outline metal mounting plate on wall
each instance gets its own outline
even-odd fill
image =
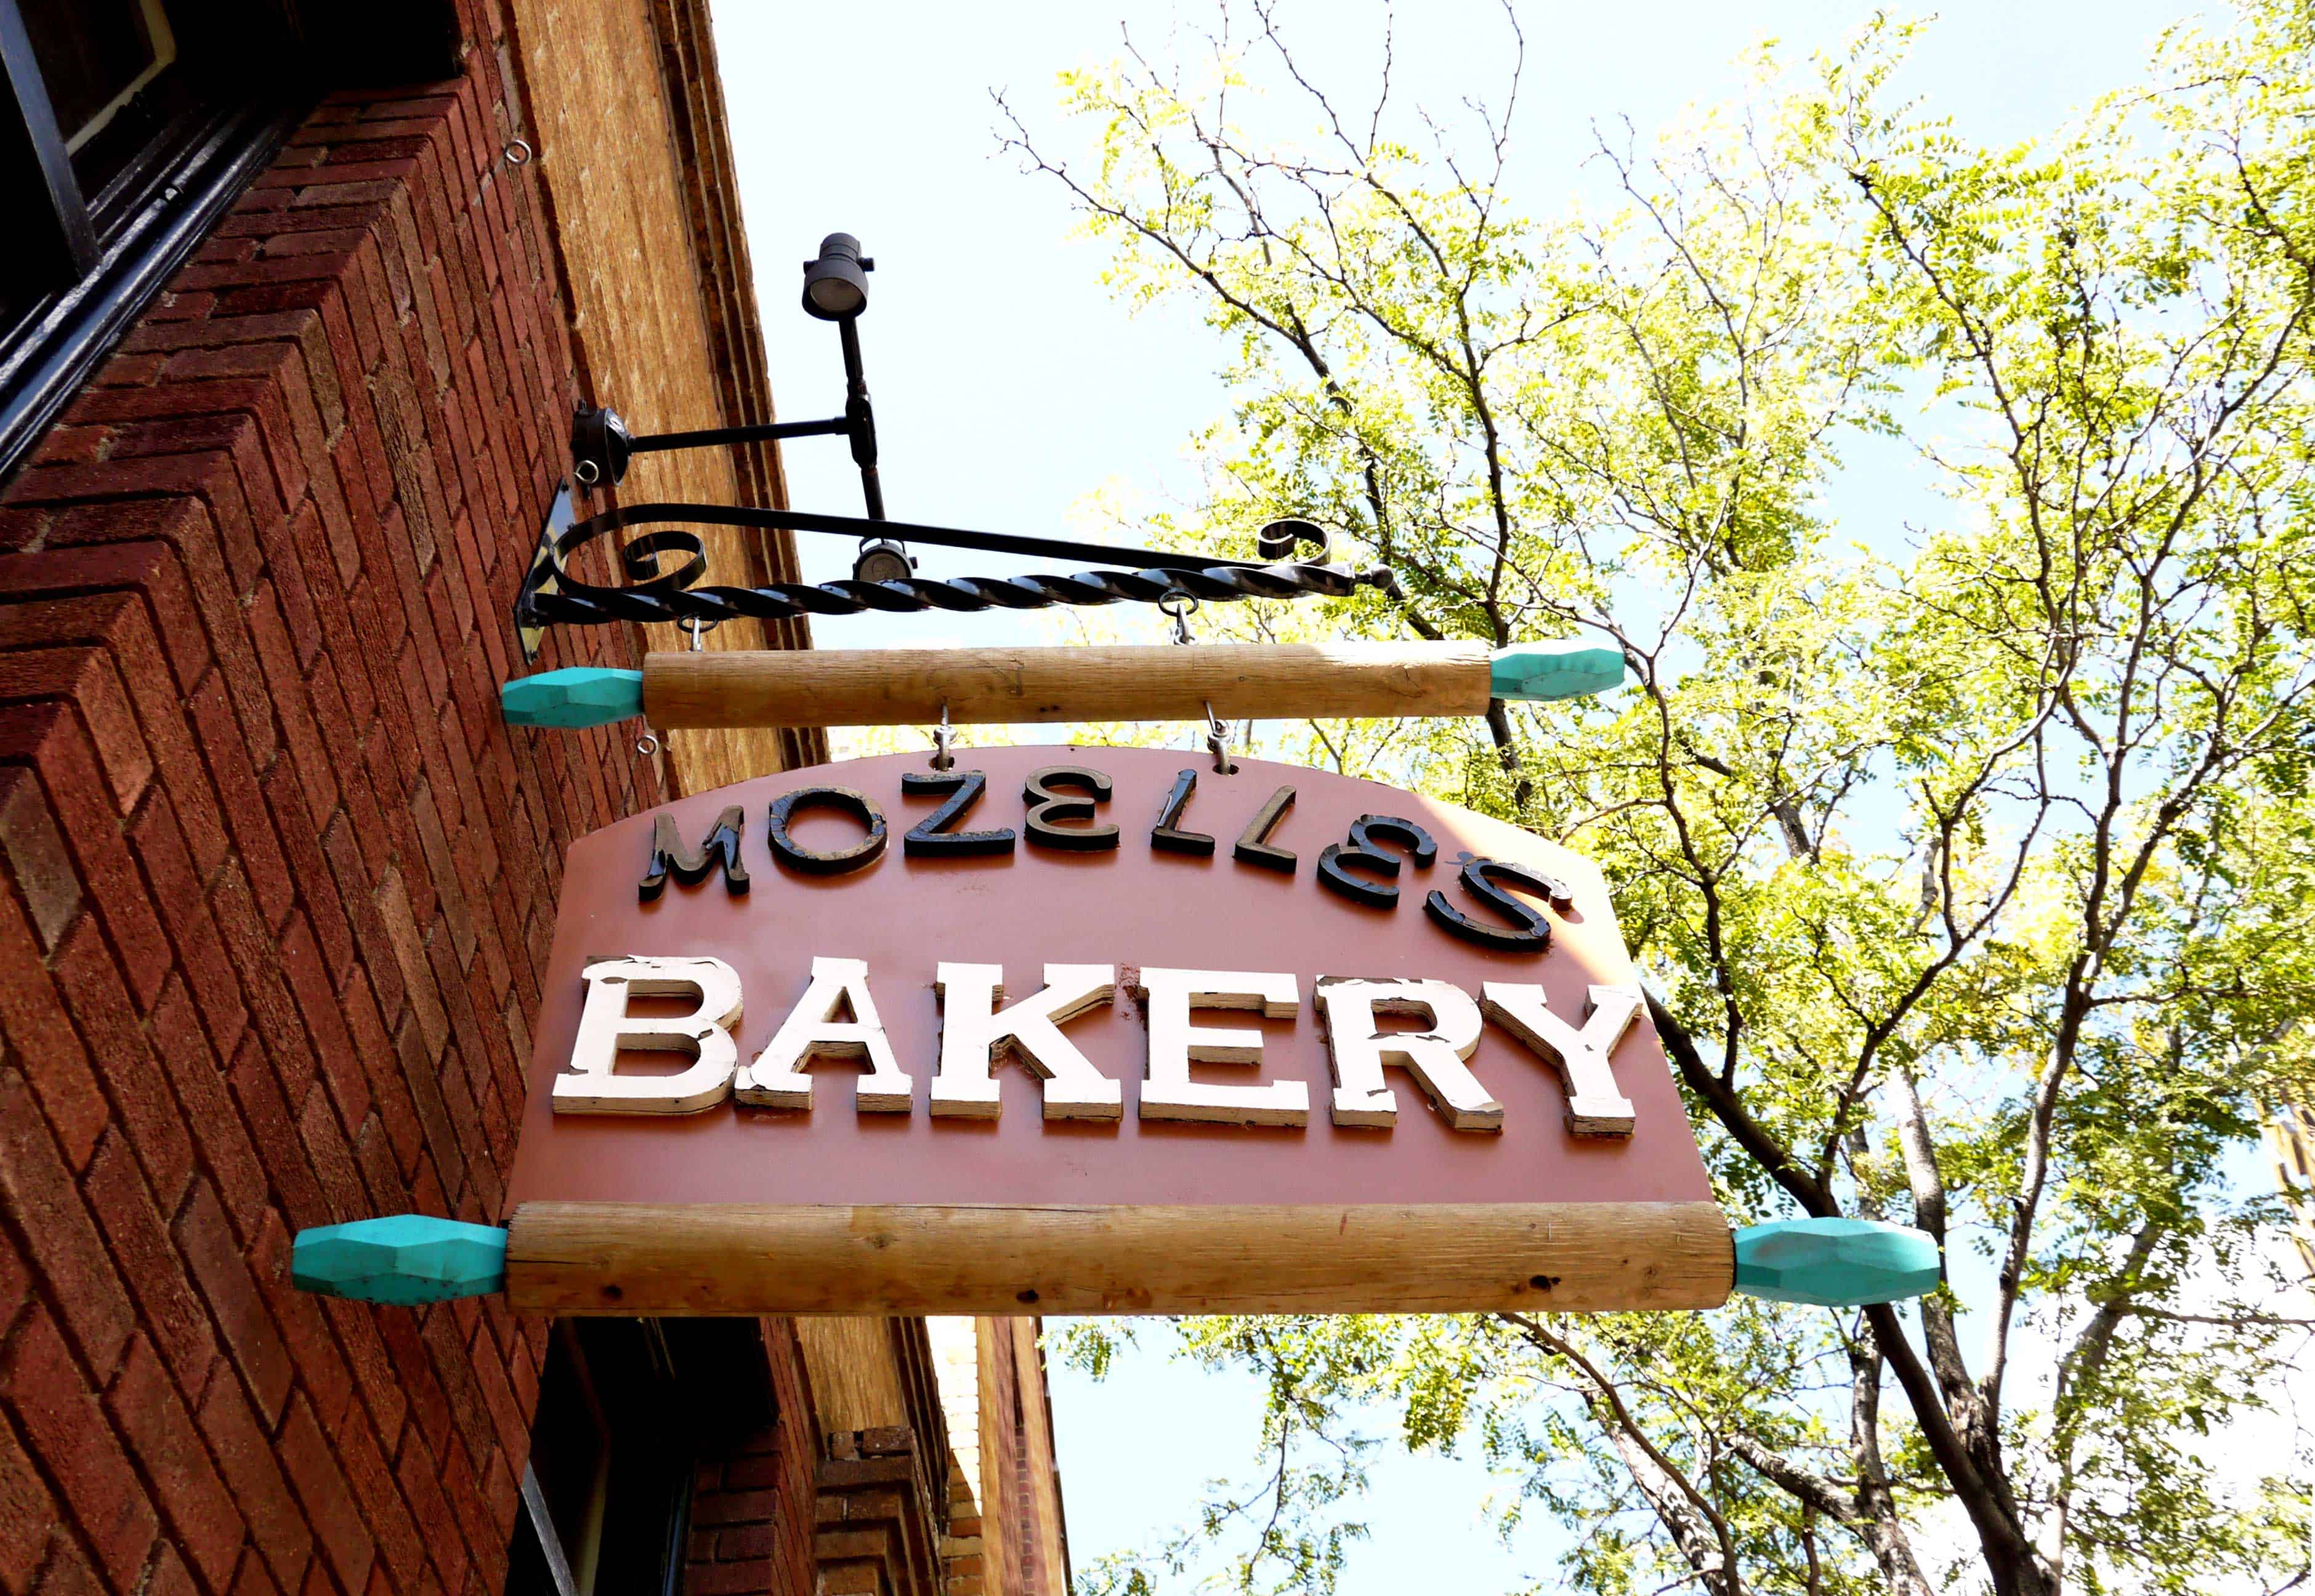
[[[575,516],[568,480],[559,483],[537,543],[527,576],[510,608],[518,640],[527,664],[536,662],[545,636],[545,626],[534,618],[528,601],[534,594],[556,591],[554,552],[557,539],[571,528]]]

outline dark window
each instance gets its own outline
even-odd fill
[[[262,164],[321,86],[288,13],[269,0],[0,0],[0,200],[11,244],[0,256],[0,471],[7,470]]]
[[[758,1322],[746,1319],[634,1319],[604,1317],[559,1321],[551,1337],[522,1487],[523,1506],[512,1540],[505,1596],[680,1596],[695,1464],[726,1450],[739,1437],[770,1423],[773,1414],[768,1369]]]

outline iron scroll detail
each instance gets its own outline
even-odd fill
[[[1397,585],[1388,568],[1358,569],[1344,563],[1281,560],[1265,563],[889,522],[785,510],[677,503],[651,503],[616,508],[574,521],[567,490],[559,493],[515,602],[514,617],[528,641],[544,626],[632,622],[715,624],[739,617],[767,620],[879,612],[1030,610],[1059,606],[1150,603],[1181,593],[1206,601],[1348,595],[1363,586],[1395,594]],[[1140,562],[1137,567],[1006,576],[765,584],[760,586],[698,585],[707,568],[701,538],[671,522],[851,536],[890,535],[917,543],[1046,558]],[[618,551],[625,586],[588,581],[571,568],[580,550],[608,533],[641,525],[654,528]]]

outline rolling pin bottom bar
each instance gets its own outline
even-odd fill
[[[1362,1206],[972,1206],[708,1205],[534,1202],[518,1208],[510,1224],[505,1290],[519,1313],[729,1316],[770,1314],[1161,1314],[1645,1310],[1716,1308],[1733,1290],[1734,1256],[1729,1225],[1715,1203]]]

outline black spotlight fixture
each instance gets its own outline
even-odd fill
[[[818,257],[803,263],[803,309],[816,319],[842,322],[856,316],[865,309],[867,296],[866,273],[874,270],[874,260],[861,257],[858,239],[841,231],[825,236]]]
[[[872,582],[904,581],[911,575],[918,563],[902,542],[889,537],[863,539],[856,554],[852,573],[855,581]]]

